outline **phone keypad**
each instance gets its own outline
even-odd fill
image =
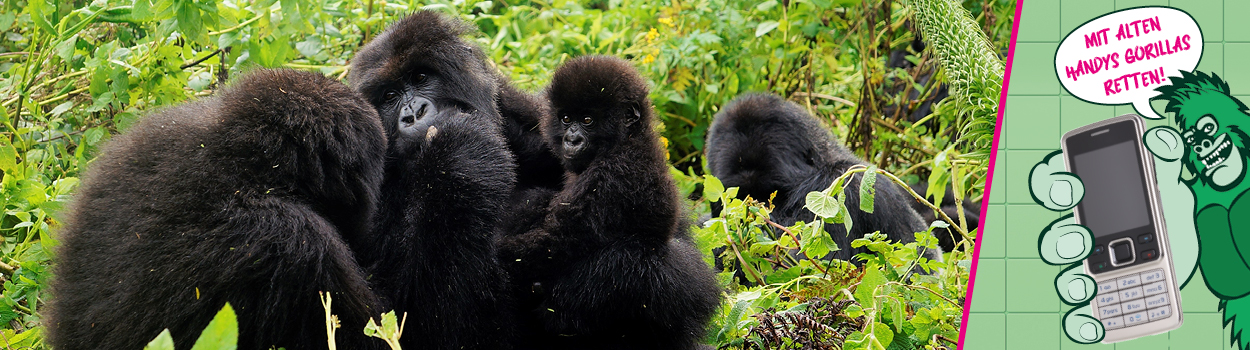
[[[1170,307],[1171,299],[1170,295],[1166,293],[1168,286],[1163,269],[1155,269],[1147,272],[1125,276],[1115,279],[1100,281],[1098,285],[1098,293],[1096,297],[1097,316],[1108,330],[1138,325],[1167,318],[1173,313]]]

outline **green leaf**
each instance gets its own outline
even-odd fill
[[[55,117],[60,115],[68,111],[73,105],[73,101],[68,101],[54,107],[49,113],[51,115]]]
[[[371,318],[366,326],[363,333],[368,336],[384,339],[397,340],[399,339],[401,329],[394,311],[390,311],[381,315],[381,323],[380,325]]]
[[[16,172],[20,170],[17,166],[17,151],[15,147],[11,145],[0,146],[0,168],[5,174]]]
[[[879,322],[874,322],[873,331],[873,335],[881,345],[881,346],[886,347],[893,342],[894,334],[890,329],[890,327],[886,325]]]
[[[779,26],[781,24],[777,21],[773,21],[765,21],[760,23],[757,27],[755,33],[755,37],[760,37],[770,32]]]
[[[238,332],[238,325],[236,315],[231,305],[228,302],[216,315],[209,323],[193,346],[191,350],[233,350],[237,348]]]
[[[881,285],[886,283],[887,280],[879,269],[871,268],[866,268],[859,284],[854,291],[853,295],[860,304],[867,305],[872,305],[875,303],[873,299],[875,296],[875,289]]]
[[[807,194],[805,208],[806,208],[818,216],[825,218],[831,218],[837,215],[841,209],[841,204],[832,196],[824,192],[813,191]]]
[[[779,4],[776,0],[769,0],[764,2],[757,5],[756,7],[756,11],[765,12]]]
[[[703,198],[707,199],[712,202],[716,202],[720,201],[721,197],[725,190],[721,181],[715,177],[710,175],[705,175],[704,179]]]
[[[71,37],[58,43],[54,48],[55,54],[63,60],[67,61],[71,60],[75,51],[75,45],[77,42],[77,36],[71,36]]]
[[[846,198],[846,193],[838,196],[840,204],[840,209],[838,217],[842,222],[845,227],[847,233],[854,232],[852,231],[853,225],[853,218],[845,204]]]
[[[155,338],[147,344],[144,348],[144,350],[175,350],[174,343],[171,335],[169,330],[165,329]]]
[[[875,185],[877,172],[878,168],[874,165],[870,165],[867,170],[863,173],[863,178],[860,183],[859,191],[860,201],[860,210],[861,210],[867,213],[873,213],[874,209]]]
[[[50,12],[55,12],[55,9],[48,9],[50,2],[34,0],[29,2],[27,7],[31,19],[38,28],[49,34],[56,34],[58,33],[53,27],[46,16]]]

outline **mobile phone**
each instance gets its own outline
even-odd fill
[[[1134,113],[1097,122],[1068,132],[1061,138],[1067,169],[1081,179],[1085,189],[1084,197],[1074,210],[1076,222],[1088,228],[1093,236],[1094,249],[1084,263],[1085,271],[1097,281],[1097,294],[1090,304],[1094,316],[1101,321],[1105,329],[1104,343],[1112,343],[1160,333],[1178,328],[1182,323],[1179,289],[1172,262],[1154,169],[1153,157],[1144,146],[1142,139],[1145,129],[1143,118]]]

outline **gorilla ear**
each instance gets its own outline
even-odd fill
[[[630,108],[632,115],[627,116],[626,126],[631,126],[640,120],[641,116],[640,109],[636,104],[631,104]]]

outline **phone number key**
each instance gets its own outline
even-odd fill
[[[1150,309],[1148,312],[1148,316],[1150,321],[1154,321],[1166,318],[1172,315],[1170,307],[1159,307],[1161,308]]]
[[[1099,314],[1098,318],[1101,319],[1108,317],[1115,316],[1120,316],[1122,313],[1120,304],[1113,305],[1099,308]]]
[[[1148,284],[1143,287],[1144,295],[1149,296],[1157,294],[1164,293],[1167,289],[1167,285],[1165,281],[1161,281],[1149,284]]]
[[[1139,274],[1127,275],[1129,276],[1122,277],[1117,280],[1119,289],[1122,289],[1130,287],[1138,286],[1141,282]]]
[[[1120,300],[1125,301],[1131,300],[1138,299],[1144,296],[1142,287],[1136,287],[1118,291],[1120,295]]]
[[[1110,318],[1106,318],[1101,320],[1106,330],[1116,329],[1124,327],[1124,321],[1123,317],[1114,317]]]
[[[1147,284],[1162,281],[1165,277],[1163,269],[1157,269],[1140,274],[1142,283]]]
[[[1124,316],[1125,326],[1131,326],[1147,322],[1148,320],[1147,311],[1143,311]]]
[[[1169,299],[1167,294],[1160,294],[1160,295],[1144,298],[1146,308],[1155,308],[1167,305],[1169,304]]]

